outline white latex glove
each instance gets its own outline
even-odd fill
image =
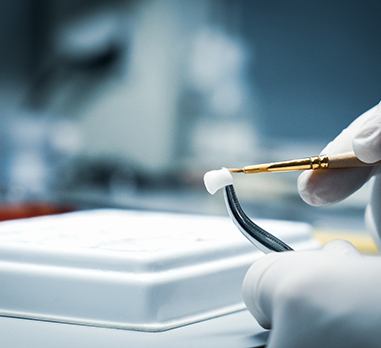
[[[354,252],[354,248],[342,241],[329,244],[321,251],[274,253],[265,256],[256,262],[247,273],[243,286],[243,298],[249,310],[263,327],[272,328],[268,348],[280,348],[323,347],[327,348],[346,347],[381,347],[381,331],[379,327],[381,320],[381,257],[362,257]],[[342,170],[306,171],[299,177],[298,186],[300,194],[305,201],[313,206],[336,202],[344,199],[361,187],[368,179],[377,174],[379,167],[369,167]],[[381,106],[377,105],[359,117],[350,125],[323,150],[322,154],[336,154],[353,151],[360,160],[371,163],[381,160]],[[376,176],[373,186],[371,199],[367,209],[367,220],[371,228],[377,235],[381,234],[381,176]]]
[[[306,171],[301,174],[298,180],[298,187],[301,197],[308,203],[312,205],[322,205],[339,201],[344,199],[360,188],[370,177],[375,176],[373,184],[371,197],[366,212],[366,221],[376,240],[379,244],[379,236],[381,236],[381,177],[377,175],[380,171],[380,166],[338,170],[312,171]],[[321,153],[329,155],[353,151],[360,160],[367,163],[373,163],[381,160],[381,103],[360,116],[345,129],[331,142],[325,147]]]
[[[254,263],[247,273],[243,286],[243,297],[248,309],[264,328],[272,328],[267,348],[323,348],[381,347],[381,261],[380,257],[360,256],[349,243],[337,241],[329,243],[323,250],[299,252],[285,252],[268,254]]]

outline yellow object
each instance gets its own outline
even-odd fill
[[[323,155],[285,161],[267,163],[247,166],[240,168],[229,168],[230,173],[240,173],[249,174],[269,172],[282,172],[306,170],[329,169],[336,169],[360,167],[369,166],[373,166],[380,163],[380,162],[370,164],[360,161],[353,152],[349,152],[330,156]]]
[[[379,253],[378,247],[373,240],[371,236],[365,233],[353,233],[345,231],[331,230],[316,230],[314,234],[315,238],[323,245],[330,241],[339,239],[346,240],[350,242],[361,252],[369,254],[375,254]]]

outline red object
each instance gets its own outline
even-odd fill
[[[27,202],[29,203],[5,204],[0,204],[0,221],[40,216],[57,214],[62,213],[73,211],[74,207],[55,205],[55,204],[40,202]]]

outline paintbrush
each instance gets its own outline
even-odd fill
[[[251,165],[239,168],[227,168],[232,173],[239,173],[250,174],[270,172],[283,172],[307,170],[333,169],[356,168],[358,167],[373,166],[381,163],[381,162],[371,163],[371,164],[360,161],[353,152],[344,153],[335,155],[325,155],[313,156],[305,158],[261,164]]]

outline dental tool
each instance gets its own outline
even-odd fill
[[[221,168],[223,169],[209,171],[204,176],[204,182],[207,189],[210,194],[216,193],[219,189],[224,188],[224,194],[225,204],[229,215],[234,223],[243,235],[260,250],[266,253],[274,251],[278,252],[294,250],[285,243],[279,239],[256,224],[246,215],[241,206],[236,195],[233,185],[233,178],[228,168]]]
[[[239,202],[233,186],[233,180],[232,173],[239,173],[250,174],[270,172],[283,172],[307,170],[316,170],[353,168],[369,166],[373,166],[381,163],[381,161],[369,164],[361,161],[357,158],[353,152],[349,152],[335,155],[323,155],[315,156],[299,159],[261,164],[247,166],[239,168],[224,168],[207,172],[204,177],[204,183],[209,193],[213,194],[223,187],[225,203],[228,213],[237,227],[246,238],[259,249],[266,253],[274,251],[280,252],[293,250],[290,246],[285,243],[253,222],[244,212]]]
[[[250,174],[270,172],[283,172],[307,170],[333,169],[356,168],[358,167],[373,166],[381,162],[371,163],[371,164],[360,161],[353,152],[344,153],[335,155],[325,155],[313,156],[305,158],[285,161],[267,163],[263,164],[251,165],[239,168],[229,168],[228,170],[232,173],[239,173]]]

